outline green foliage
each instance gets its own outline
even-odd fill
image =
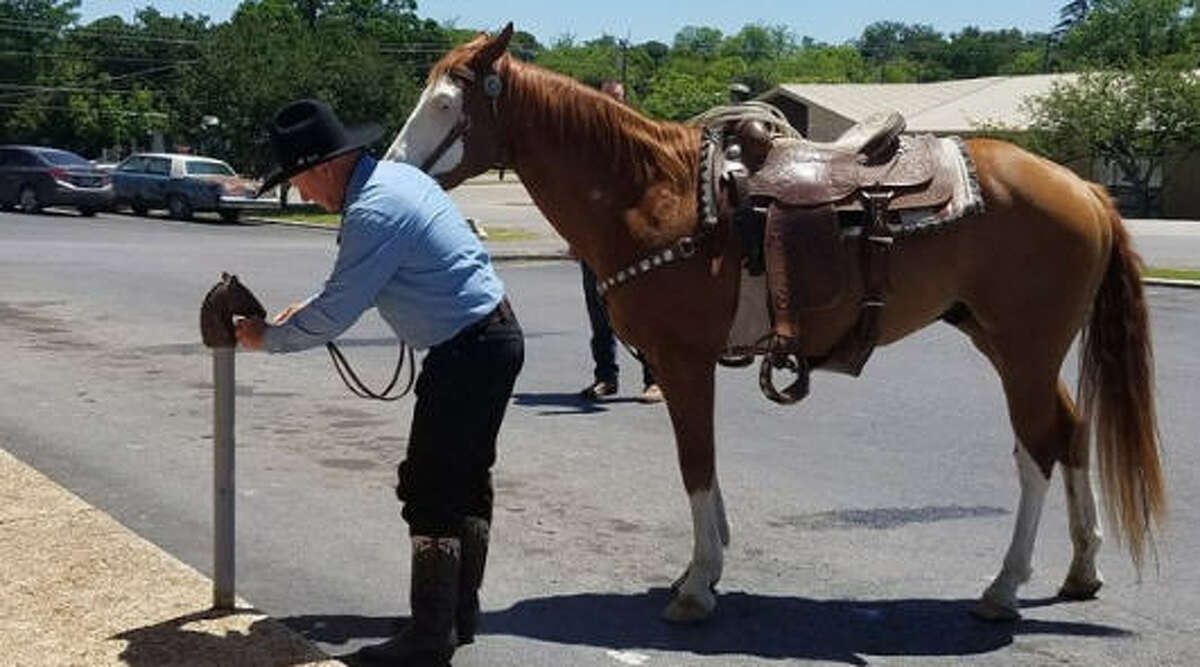
[[[167,16],[147,5],[128,21],[113,15],[80,26],[77,0],[0,0],[0,140],[50,143],[94,156],[109,146],[147,148],[153,133],[161,133],[168,147],[187,146],[231,160],[240,171],[261,171],[269,159],[262,144],[264,124],[284,102],[309,95],[330,101],[347,122],[380,121],[390,133],[399,129],[420,93],[428,67],[452,46],[478,35],[476,27],[444,25],[420,17],[415,0],[243,0],[228,22],[214,23],[202,15]],[[969,27],[945,36],[926,25],[885,22],[871,24],[854,42],[829,45],[796,35],[789,26],[754,23],[728,35],[710,26],[684,25],[669,44],[657,41],[635,44],[608,34],[589,39],[563,34],[547,47],[528,32],[516,31],[509,48],[513,54],[595,86],[608,79],[624,80],[629,104],[655,117],[682,120],[728,100],[728,85],[743,82],[756,96],[784,82],[903,82],[1028,73],[1093,64],[1130,68],[1150,59],[1185,68],[1200,67],[1200,27],[1191,0],[1098,0],[1068,3],[1062,22],[1051,35]]]
[[[643,109],[653,117],[682,121],[704,110],[726,102],[728,80],[702,74],[695,74],[682,71],[667,69],[651,81],[650,91],[643,101]]]
[[[721,45],[723,37],[722,32],[716,28],[694,26],[688,25],[676,33],[674,40],[674,50],[702,57],[711,57],[716,54]]]
[[[1126,71],[1108,70],[1081,74],[1076,82],[1056,86],[1050,94],[1029,103],[1028,107],[1033,117],[1031,140],[1035,148],[1064,163],[1081,158],[1102,159],[1118,167],[1127,181],[1140,193],[1143,213],[1148,213],[1151,181],[1156,173],[1169,178],[1169,170],[1162,170],[1168,160],[1200,151],[1200,79],[1191,71],[1159,66],[1147,66]]]
[[[270,158],[262,148],[263,126],[279,107],[291,100],[304,97],[319,98],[331,104],[346,123],[380,122],[390,131],[398,130],[419,94],[425,69],[435,55],[449,48],[448,40],[435,28],[407,15],[381,11],[397,3],[386,3],[378,14],[344,13],[338,8],[351,3],[332,3],[312,22],[293,3],[266,0],[243,3],[229,22],[218,27],[206,43],[200,62],[191,69],[186,83],[187,97],[176,105],[177,132],[192,143],[203,142],[211,151],[250,171],[264,171]],[[201,121],[204,115],[216,115],[221,121],[217,127],[204,130]],[[429,46],[416,51],[394,46],[392,39]]]
[[[1141,62],[1168,59],[1183,67],[1195,67],[1200,64],[1200,18],[1195,11],[1193,0],[1100,0],[1091,3],[1090,9],[1063,34],[1057,55],[1065,68],[1133,67]]]

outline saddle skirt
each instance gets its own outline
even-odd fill
[[[788,268],[786,297],[793,301],[793,310],[832,308],[839,305],[846,289],[845,242],[863,235],[869,223],[862,200],[855,195],[868,183],[897,190],[887,212],[887,226],[897,243],[910,236],[939,231],[982,210],[983,201],[966,146],[959,137],[902,136],[895,155],[871,165],[849,153],[833,158],[811,150],[809,142],[780,139],[751,181],[749,194],[755,199],[771,201],[766,231],[787,236],[767,243],[767,263],[788,263],[800,269]],[[726,357],[769,354],[771,339],[786,318],[774,316],[772,310],[779,308],[781,295],[778,286],[769,285],[768,272],[751,272],[744,266],[735,318],[726,342]],[[787,220],[773,223],[770,217],[793,208],[831,207],[836,214],[817,218],[818,224],[796,225]],[[772,249],[808,247],[803,257],[771,258]],[[832,362],[824,368],[857,374],[857,369],[845,369]],[[904,160],[904,153],[911,152],[916,160]]]

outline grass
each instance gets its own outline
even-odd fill
[[[1179,280],[1185,280],[1200,281],[1200,270],[1194,269],[1175,269],[1155,267],[1146,267],[1142,273],[1146,277]]]
[[[310,211],[287,211],[264,216],[269,219],[317,226],[336,227],[340,224],[341,218],[340,214]],[[499,243],[524,241],[534,239],[538,237],[536,233],[526,230],[484,225],[485,230],[488,236],[487,241]]]
[[[488,236],[487,241],[500,243],[521,241],[534,239],[538,237],[538,234],[525,230],[515,229],[511,229],[500,227],[489,227],[485,225],[484,228]]]
[[[320,212],[302,211],[288,211],[275,213],[263,216],[269,219],[322,226],[332,227],[336,227],[340,224],[341,218],[340,214]]]

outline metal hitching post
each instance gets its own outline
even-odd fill
[[[233,319],[234,315],[265,317],[265,311],[255,297],[232,275],[223,272],[221,281],[211,289],[204,299],[200,316],[202,338],[213,354],[214,397],[214,572],[213,608],[226,610],[234,608],[235,594],[235,441],[234,437],[235,407],[235,359],[236,337]]]
[[[233,609],[235,584],[235,443],[234,439],[235,391],[235,348],[213,348],[214,404],[214,569],[213,607],[217,609]]]

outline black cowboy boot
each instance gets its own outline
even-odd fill
[[[358,656],[370,663],[386,664],[397,667],[440,667],[449,665],[456,646],[453,634],[456,607],[458,603],[461,562],[459,538],[438,538],[414,535],[410,594],[412,618],[404,630],[384,643],[363,648]]]
[[[459,595],[456,616],[456,627],[458,643],[462,645],[473,643],[477,628],[480,608],[478,592],[482,583],[489,544],[490,525],[486,520],[476,517],[468,517],[464,520],[461,535],[461,574],[459,584]]]

